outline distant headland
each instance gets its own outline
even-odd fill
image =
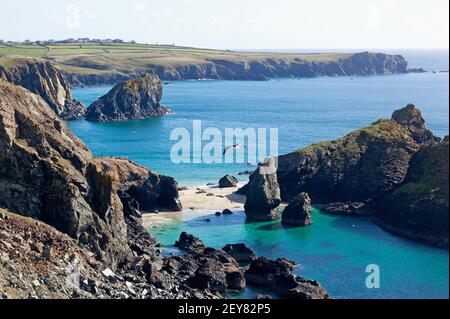
[[[155,73],[162,81],[179,80],[216,79],[227,80],[266,80],[274,78],[308,78],[324,76],[357,76],[395,74],[424,71],[420,69],[410,69],[404,56],[371,52],[349,53],[292,53],[246,52],[188,47],[171,44],[140,44],[135,41],[126,41],[119,39],[98,39],[80,38],[76,39],[12,42],[0,40],[0,64],[3,68],[14,66],[18,58],[30,58],[50,62],[62,73],[70,86],[110,85],[141,76],[146,73]]]

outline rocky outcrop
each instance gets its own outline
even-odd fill
[[[190,234],[183,232],[180,236],[179,240],[175,243],[175,246],[187,252],[188,255],[173,257],[173,262],[169,262],[173,272],[177,271],[188,277],[187,283],[192,287],[199,289],[207,289],[213,292],[223,293],[229,290],[241,290],[245,288],[246,284],[244,276],[237,262],[233,257],[222,250],[218,250],[205,246],[201,240]]]
[[[362,52],[354,54],[343,55],[343,57],[335,60],[317,62],[303,59],[299,56],[291,58],[281,58],[271,57],[255,60],[244,60],[209,59],[202,63],[192,64],[177,63],[172,65],[158,65],[150,63],[146,65],[146,72],[155,73],[162,81],[208,79],[235,80],[267,80],[272,78],[336,76],[371,75],[405,73],[409,72],[407,61],[400,55],[389,55],[381,53]],[[135,78],[143,75],[142,71],[131,70],[127,73],[117,72],[108,73],[103,71],[99,74],[97,69],[91,74],[84,72],[80,74],[69,72],[64,74],[73,86],[109,84],[114,84],[131,78]],[[72,66],[81,66],[85,68],[90,66],[84,64],[83,56],[63,62]]]
[[[246,215],[248,220],[263,221],[268,221],[275,220],[280,218],[279,207],[281,201],[279,185],[278,185],[276,172],[273,159],[264,164],[260,165],[256,171],[251,175],[246,192],[246,201],[244,206]]]
[[[181,232],[179,239],[175,243],[175,247],[177,247],[182,250],[186,251],[190,253],[202,253],[205,249],[206,247],[202,241],[198,238],[192,235],[185,232]]]
[[[318,282],[304,279],[291,273],[294,267],[293,263],[284,259],[270,260],[264,257],[260,257],[253,261],[245,272],[245,276],[247,283],[271,288],[284,298],[303,299],[328,299],[329,295],[321,286]]]
[[[447,136],[441,143],[431,143],[424,146],[411,158],[407,176],[404,183],[378,202],[374,220],[385,229],[410,238],[422,240],[430,243],[448,247],[449,229],[449,143]]]
[[[301,193],[296,196],[292,202],[284,209],[282,216],[282,223],[287,225],[304,226],[308,226],[312,224],[311,212],[312,212],[311,200],[307,193]]]
[[[94,158],[84,144],[68,130],[43,99],[23,88],[0,81],[0,205],[15,213],[43,221],[76,240],[81,246],[89,248],[97,258],[115,268],[132,257],[133,250],[129,243],[130,239],[140,236],[136,232],[146,233],[142,226],[138,217],[134,216],[133,232],[127,231],[127,222],[132,213],[125,217],[124,210],[132,212],[136,205],[164,205],[177,202],[177,198],[168,199],[169,195],[178,195],[175,185],[171,186],[160,176],[124,160]],[[152,189],[156,191],[148,202],[134,194],[150,194]]]
[[[236,187],[238,183],[238,180],[233,176],[227,175],[223,177],[219,180],[219,187],[221,188],[225,188]]]
[[[126,81],[117,85],[109,92],[100,98],[89,106],[85,117],[89,121],[105,122],[114,121],[133,120],[150,118],[164,115],[171,112],[169,109],[161,105],[160,101],[162,97],[162,84],[158,77],[154,75],[147,74],[142,77],[132,80]]]
[[[344,137],[337,140],[316,144],[286,155],[280,156],[277,174],[283,200],[290,201],[300,192],[307,192],[313,201],[319,204],[324,204],[338,202],[357,203],[363,203],[370,206],[371,202],[384,196],[403,182],[406,176],[411,156],[418,151],[423,143],[437,140],[424,126],[424,121],[419,110],[411,105],[395,112],[391,120],[380,120],[367,127],[351,133]]]
[[[242,263],[248,263],[256,259],[257,257],[254,251],[246,245],[242,243],[238,244],[228,244],[221,249],[234,258],[237,262]]]
[[[13,84],[22,86],[30,91],[39,95],[43,98],[55,113],[63,120],[73,120],[83,118],[85,113],[85,107],[79,102],[73,99],[70,88],[63,76],[51,63],[44,61],[33,59],[15,58],[13,62],[9,62],[9,66],[5,67],[0,66],[0,77]]]

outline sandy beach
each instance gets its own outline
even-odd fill
[[[182,215],[193,215],[210,214],[213,212],[221,212],[225,209],[228,209],[232,211],[240,211],[244,210],[245,196],[236,194],[235,193],[242,185],[236,187],[224,188],[220,188],[217,185],[205,186],[187,187],[179,192],[181,202],[183,206],[183,211],[181,212],[165,211],[158,214],[148,213],[150,214],[143,214],[144,227],[150,227],[168,220],[181,218]]]

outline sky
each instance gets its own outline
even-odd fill
[[[0,40],[38,40],[86,37],[95,38],[118,38],[145,43],[173,44],[222,49],[305,49],[416,48],[449,48],[449,0],[253,0],[68,0],[0,0]]]

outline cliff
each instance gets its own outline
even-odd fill
[[[410,238],[423,240],[427,242],[444,246],[448,246],[449,228],[449,145],[448,136],[441,142],[424,145],[411,159],[407,175],[403,184],[378,202],[374,220],[381,226],[388,230]]]
[[[132,257],[132,251],[128,243],[126,218],[132,217],[134,229],[146,234],[145,230],[139,226],[139,217],[124,215],[124,207],[131,207],[139,209],[139,205],[149,209],[164,208],[175,209],[178,203],[177,183],[172,179],[162,176],[124,160],[94,158],[85,145],[68,130],[43,99],[23,88],[0,81],[0,205],[15,213],[41,220],[78,241],[80,245],[88,247],[100,259],[115,267]],[[152,193],[151,199],[142,200],[138,195]]]
[[[381,197],[403,182],[408,170],[409,161],[412,155],[419,150],[422,144],[436,139],[431,132],[426,129],[420,111],[411,104],[401,110],[394,112],[392,120],[380,120],[367,127],[351,133],[344,137],[337,140],[319,143],[279,157],[278,178],[283,200],[290,200],[302,192],[307,192],[315,203],[348,202],[368,202]]]
[[[149,118],[164,115],[171,112],[169,109],[161,105],[160,101],[162,97],[162,84],[158,77],[154,75],[147,74],[136,79],[126,81],[117,85],[109,92],[90,105],[87,110],[85,118],[89,121],[106,122],[111,121],[132,120]]]
[[[50,63],[43,60],[15,58],[13,59],[0,59],[0,77],[13,84],[21,86],[41,96],[58,116],[62,119],[67,120],[72,120],[84,117],[85,110],[84,106],[79,102],[73,99],[69,86],[60,72]]]
[[[320,55],[308,57],[300,55],[281,56],[267,54],[257,58],[250,55],[248,57],[243,54],[230,58],[213,56],[210,57],[206,55],[203,59],[186,62],[186,58],[181,57],[179,62],[176,57],[172,57],[170,62],[165,62],[160,64],[153,62],[159,59],[150,59],[146,60],[140,56],[134,62],[134,67],[117,70],[112,70],[109,65],[97,65],[105,61],[91,61],[93,58],[76,58],[62,62],[61,67],[64,71],[64,64],[69,64],[70,68],[63,72],[72,86],[84,86],[104,84],[115,84],[122,81],[141,76],[146,73],[154,73],[162,80],[185,80],[208,79],[233,80],[267,80],[273,78],[280,78],[334,76],[377,75],[405,73],[409,72],[407,61],[401,55],[390,55],[379,53],[362,52],[354,54],[337,55],[336,57],[321,59]],[[73,66],[83,67],[83,72],[73,72]],[[122,63],[115,59],[113,64]],[[141,65],[144,60],[146,65]]]

